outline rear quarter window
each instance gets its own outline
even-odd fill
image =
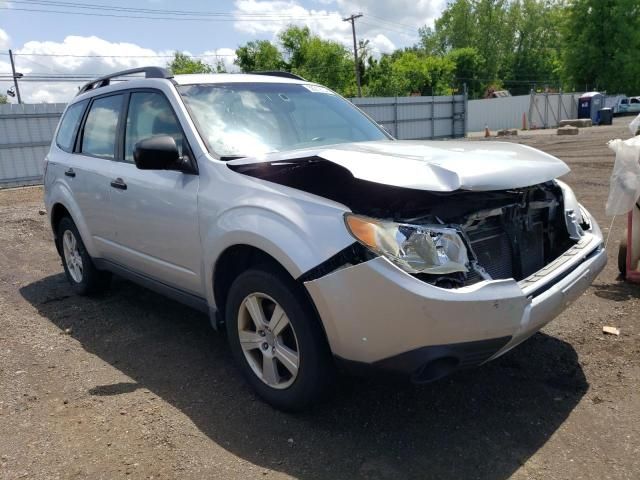
[[[84,100],[70,106],[65,112],[60,124],[56,138],[56,143],[59,148],[67,152],[72,152],[79,124],[87,104],[89,100]]]

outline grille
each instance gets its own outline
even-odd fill
[[[535,222],[526,230],[522,226],[508,234],[498,217],[494,217],[485,221],[471,230],[467,234],[480,266],[482,266],[493,279],[500,279],[513,278],[520,280],[540,269],[544,266],[544,230],[542,222]],[[519,253],[514,256],[514,251]]]

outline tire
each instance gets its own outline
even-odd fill
[[[94,264],[82,241],[81,237],[74,222],[68,217],[64,217],[60,222],[58,226],[57,241],[60,242],[59,249],[66,277],[70,283],[75,293],[82,296],[100,292],[106,290],[109,286],[111,278],[111,274],[97,269]]]
[[[626,277],[626,269],[627,251],[628,229],[625,229],[623,236],[620,242],[618,254],[618,267],[620,274],[624,277]]]
[[[235,359],[246,379],[260,397],[275,408],[286,411],[301,411],[322,398],[328,392],[334,377],[334,365],[325,336],[313,308],[299,285],[285,273],[268,267],[263,269],[251,269],[239,275],[232,284],[226,302],[226,321],[228,341]],[[240,341],[241,334],[244,340]]]

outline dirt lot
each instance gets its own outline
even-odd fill
[[[112,290],[99,298],[77,298],[68,289],[42,210],[40,187],[0,191],[0,475],[3,479],[108,478],[202,479],[206,478],[399,479],[470,479],[640,479],[640,286],[629,286],[617,279],[616,254],[625,219],[616,218],[609,246],[609,265],[583,297],[541,333],[494,363],[424,387],[343,378],[330,402],[297,417],[277,412],[256,399],[234,368],[223,337],[210,331],[204,316],[125,281],[116,281]],[[566,179],[607,233],[610,221],[603,213],[613,156],[604,145],[609,138],[628,137],[621,120],[614,126],[581,131],[578,137],[559,137],[545,133],[522,135],[516,140],[542,149],[567,161],[573,170]],[[621,327],[621,337],[602,335],[602,325]]]

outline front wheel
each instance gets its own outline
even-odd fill
[[[226,310],[226,320],[229,343],[235,358],[247,380],[260,396],[274,407],[289,411],[301,410],[320,398],[328,390],[333,374],[333,363],[325,337],[313,310],[298,284],[282,272],[254,269],[243,273],[233,282],[228,296]]]
[[[75,224],[69,217],[65,217],[60,222],[58,226],[58,238],[65,274],[75,292],[79,295],[86,295],[98,292],[108,288],[111,278],[111,274],[97,269],[85,247]]]

